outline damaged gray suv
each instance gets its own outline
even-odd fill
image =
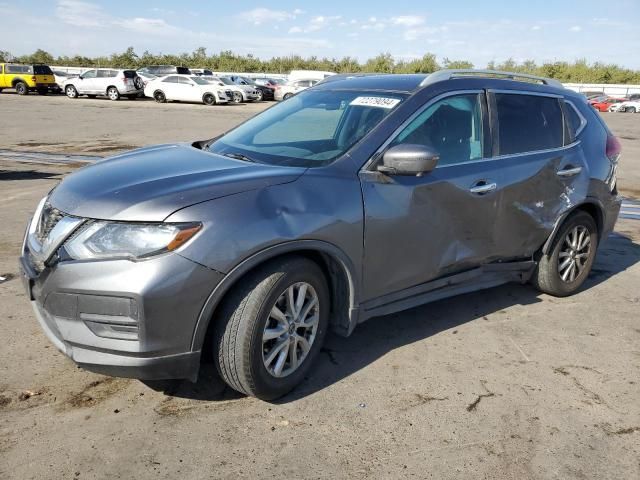
[[[107,159],[69,175],[41,201],[27,229],[20,261],[28,294],[41,327],[52,342],[81,367],[101,373],[145,379],[197,378],[201,362],[213,361],[225,382],[237,391],[265,399],[280,397],[302,381],[312,367],[329,328],[347,337],[360,322],[442,298],[511,282],[530,282],[541,291],[561,297],[576,292],[588,276],[599,244],[613,228],[620,206],[615,183],[620,144],[584,98],[552,80],[511,73],[480,71],[442,71],[429,75],[337,75],[269,109],[220,137],[200,142],[147,147]]]

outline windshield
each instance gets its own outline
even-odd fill
[[[192,80],[197,84],[200,85],[207,85],[211,83],[200,77],[194,76],[190,76],[192,77],[188,77]]]
[[[313,167],[325,165],[345,153],[390,113],[406,97],[396,93],[308,90],[269,109],[241,125],[207,147],[212,152],[224,155],[242,156],[251,161],[271,164]]]

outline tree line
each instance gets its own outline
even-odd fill
[[[209,54],[203,46],[190,53],[174,54],[153,54],[147,51],[137,55],[133,47],[129,47],[126,51],[105,56],[91,57],[77,55],[55,57],[46,51],[39,49],[32,54],[14,57],[8,52],[0,50],[0,61],[16,61],[24,63],[42,63],[52,65],[99,67],[137,68],[152,65],[175,65],[196,68],[207,68],[215,71],[242,72],[288,73],[296,69],[330,71],[340,73],[374,72],[379,73],[430,73],[443,68],[475,68],[474,64],[464,60],[451,60],[445,57],[440,63],[434,53],[426,53],[420,58],[408,60],[395,59],[390,53],[382,53],[363,62],[348,56],[341,58],[320,58],[316,56],[304,57],[298,55],[278,56],[267,59],[261,59],[250,54],[245,55],[237,54],[231,51],[225,51],[215,54]],[[539,64],[532,60],[517,62],[511,59],[499,63],[491,62],[485,66],[489,69],[503,70],[536,75],[557,79],[562,82],[640,84],[640,71],[624,68],[618,65],[599,62],[590,63],[583,59],[576,60],[572,62],[558,61]]]

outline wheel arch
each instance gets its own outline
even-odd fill
[[[352,332],[358,322],[358,298],[359,286],[354,265],[346,254],[336,246],[327,242],[311,240],[302,240],[269,247],[249,257],[234,267],[212,291],[206,301],[199,315],[192,339],[191,350],[198,351],[203,348],[209,327],[218,308],[230,290],[248,274],[265,263],[274,259],[288,256],[297,255],[308,258],[318,264],[325,274],[331,294],[331,326],[339,335],[348,336]]]
[[[598,241],[600,242],[604,226],[604,208],[601,202],[594,198],[588,197],[582,203],[578,204],[567,210],[558,218],[551,233],[541,249],[542,254],[547,254],[559,229],[566,220],[568,218],[574,213],[578,211],[584,211],[594,218],[598,231]]]

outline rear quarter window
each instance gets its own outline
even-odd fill
[[[53,73],[49,66],[45,65],[35,65],[33,68],[35,74],[42,75],[53,75]]]
[[[564,131],[562,109],[557,98],[525,94],[497,93],[495,97],[498,121],[498,142],[500,155],[514,154],[559,148],[564,145]]]
[[[566,143],[568,144],[575,140],[584,128],[586,122],[582,116],[577,110],[575,106],[569,101],[564,101],[565,107],[565,119],[566,121],[570,139],[567,139]]]

